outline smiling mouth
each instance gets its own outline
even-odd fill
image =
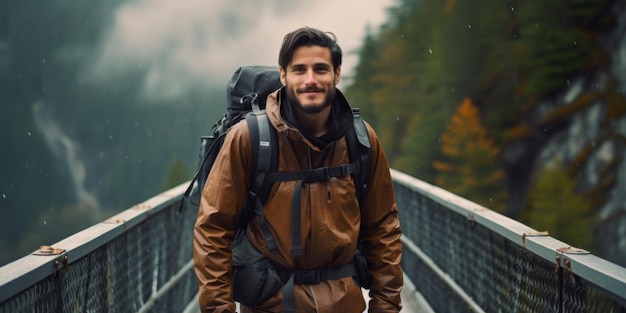
[[[310,88],[308,89],[300,90],[299,93],[315,93],[324,92],[324,90],[323,89],[319,89],[315,88],[315,89]]]

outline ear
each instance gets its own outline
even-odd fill
[[[335,76],[334,83],[336,85],[338,84],[340,80],[341,66],[338,66],[335,72]]]
[[[280,80],[283,86],[287,85],[286,84],[286,72],[282,66],[279,67],[280,75]]]

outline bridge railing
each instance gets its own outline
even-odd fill
[[[579,250],[568,248],[566,244],[455,195],[393,170],[393,175],[403,231],[404,251],[402,265],[409,285],[415,288],[414,297],[437,312],[490,312],[494,311],[537,312],[626,312],[626,269]],[[192,263],[192,231],[196,213],[190,210],[177,211],[177,205],[186,186],[183,184],[131,208],[111,218],[52,245],[52,250],[43,249],[0,268],[0,312],[181,312],[196,300],[197,286]]]
[[[192,265],[193,226],[197,212],[186,210],[178,212],[177,205],[186,186],[182,185],[158,195],[115,216],[71,236],[51,246],[58,250],[58,254],[39,251],[0,268],[0,313],[32,312],[179,312],[192,300],[198,289]]]
[[[393,175],[402,228],[405,237],[402,264],[403,269],[415,286],[417,293],[426,300],[434,311],[443,312],[626,312],[626,269],[606,261],[580,249],[576,249],[552,237],[446,191],[395,171]]]

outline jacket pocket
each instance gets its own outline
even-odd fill
[[[232,279],[232,291],[234,300],[251,307],[257,306],[278,292],[283,285],[283,283],[275,268],[265,256],[252,246],[247,237],[245,230],[238,230],[231,247],[233,256],[232,259],[233,270]]]

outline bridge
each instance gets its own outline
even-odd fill
[[[402,266],[405,277],[403,301],[406,312],[626,312],[626,269],[549,236],[548,232],[541,232],[432,185],[392,170],[403,233],[403,253]],[[192,262],[192,231],[197,213],[190,210],[177,211],[177,205],[187,185],[182,184],[50,246],[34,249],[33,253],[0,268],[0,313],[19,312],[197,312],[197,285]]]

